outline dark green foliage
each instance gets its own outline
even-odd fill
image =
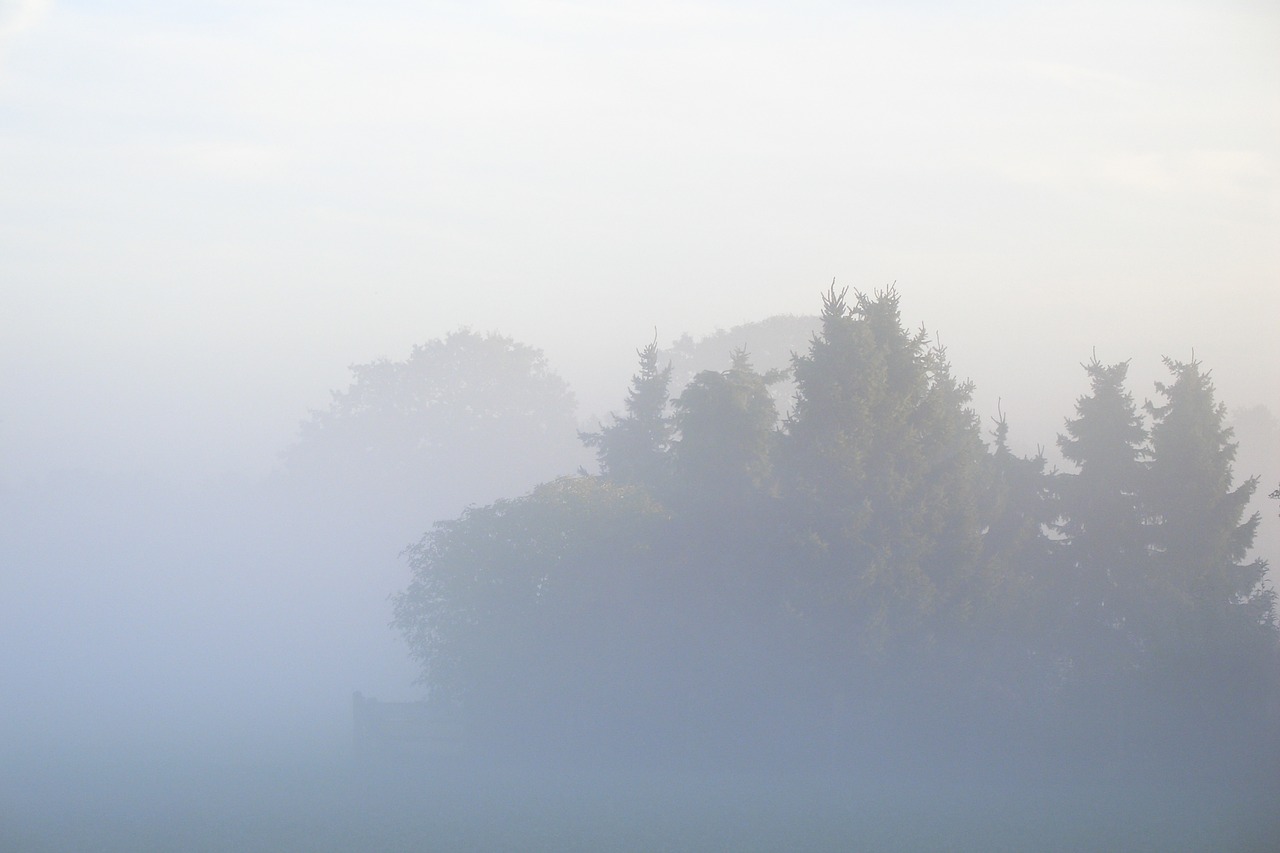
[[[978,477],[985,455],[975,415],[968,407],[971,387],[954,381],[943,351],[928,346],[925,332],[907,333],[901,324],[896,291],[858,296],[853,306],[833,288],[824,298],[823,327],[806,355],[795,357],[796,401],[781,447],[784,489],[790,518],[799,535],[823,555],[824,597],[860,614],[858,618],[837,617],[841,629],[859,634],[844,641],[873,655],[896,643],[931,644],[940,630],[966,620],[981,582],[975,575],[975,559],[980,549],[981,513]]]
[[[613,608],[627,604],[619,584],[623,568],[648,552],[664,511],[642,491],[596,478],[563,478],[541,486],[527,496],[469,509],[458,520],[442,522],[406,552],[414,577],[409,587],[395,598],[395,625],[407,640],[412,656],[420,663],[425,683],[458,697],[472,691],[484,693],[528,679],[537,683],[536,673],[547,664],[548,650],[539,646],[545,630],[563,618],[612,620],[620,615]]]
[[[660,368],[656,343],[643,348],[622,417],[583,440],[599,455],[600,475],[557,480],[522,498],[477,508],[438,526],[409,552],[414,582],[396,600],[396,621],[432,688],[464,697],[485,742],[504,750],[535,742],[557,751],[614,749],[623,730],[632,756],[699,755],[720,763],[739,753],[865,762],[964,753],[983,766],[1065,752],[1082,762],[1161,754],[1163,740],[1226,713],[1242,733],[1264,727],[1277,658],[1273,595],[1262,582],[1263,563],[1247,559],[1256,521],[1241,518],[1255,481],[1232,487],[1233,444],[1207,378],[1197,366],[1170,362],[1174,383],[1156,386],[1166,403],[1149,407],[1151,433],[1125,384],[1128,363],[1084,365],[1091,385],[1058,442],[1074,473],[1049,472],[1043,452],[1028,459],[1012,454],[1003,414],[987,447],[970,404],[971,386],[954,378],[944,350],[902,325],[897,292],[847,295],[832,288],[824,297],[821,329],[793,363],[795,407],[781,424],[768,387],[777,374],[756,372],[745,350],[733,351],[728,370],[698,372],[671,403],[671,367]],[[1209,704],[1187,698],[1208,691],[1236,698]],[[1207,751],[1248,740],[1227,731]]]

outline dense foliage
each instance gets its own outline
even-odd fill
[[[1140,409],[1125,386],[1127,363],[1084,365],[1090,384],[1058,442],[1072,473],[1049,471],[1044,457],[1022,458],[1010,451],[1003,416],[987,443],[970,404],[971,385],[955,380],[944,351],[924,333],[904,330],[895,291],[854,297],[831,289],[808,350],[792,356],[793,406],[781,420],[768,387],[779,375],[756,372],[746,351],[734,351],[729,370],[698,372],[674,399],[655,344],[643,349],[622,416],[583,440],[597,451],[601,474],[558,480],[438,525],[409,551],[413,582],[395,601],[395,620],[432,689],[466,703],[482,741],[496,745],[704,756],[715,761],[789,756],[899,760],[906,753],[1006,759],[1034,763],[1069,754],[1076,760],[1162,759],[1190,748],[1205,756],[1273,755],[1278,662],[1274,594],[1264,582],[1264,563],[1247,559],[1257,520],[1242,517],[1256,481],[1233,485],[1234,444],[1208,374],[1196,363],[1167,362],[1173,381],[1156,386],[1163,402]]]

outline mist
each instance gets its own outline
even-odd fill
[[[201,7],[0,0],[0,705],[0,848],[17,850],[700,849],[1262,849],[1280,833],[1276,638],[1259,627],[1280,557],[1280,317],[1278,16],[1262,3],[1086,4],[1064,9],[825,3],[656,5],[523,2],[432,6],[217,2]],[[1153,430],[1177,376],[1164,357],[1207,378],[1218,421],[1196,408],[1230,476],[1203,476],[1226,549],[1202,559],[1161,524],[1210,516],[1170,498],[1183,444],[1150,436],[1127,445],[1154,479],[1128,484],[1145,550],[1218,575],[1140,563],[1131,586],[1089,586],[1116,567],[1081,545],[1087,511],[1103,506],[1069,437],[1101,370],[1119,366],[1141,429]],[[887,294],[918,371],[883,380],[918,420],[893,421],[859,305]],[[805,380],[826,336],[851,359]],[[849,334],[824,327],[825,300],[845,293]],[[360,724],[356,691],[383,714],[428,722]]]

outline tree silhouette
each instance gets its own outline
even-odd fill
[[[673,436],[673,425],[669,409],[670,365],[660,368],[658,364],[658,349],[656,340],[636,352],[639,357],[639,370],[632,380],[625,403],[625,415],[613,415],[611,424],[594,433],[579,433],[583,443],[596,449],[601,474],[619,483],[643,485],[658,492],[665,490],[670,475],[668,454]]]
[[[1144,588],[1150,571],[1150,533],[1142,497],[1146,474],[1147,432],[1131,394],[1125,389],[1128,361],[1106,366],[1095,358],[1085,366],[1092,392],[1077,401],[1075,418],[1066,422],[1066,432],[1057,439],[1063,456],[1079,470],[1058,479],[1062,517],[1057,527],[1064,540],[1065,565],[1062,594],[1070,627],[1069,650],[1076,672],[1116,678],[1138,666],[1143,647],[1139,616]]]
[[[1275,593],[1264,585],[1266,563],[1261,558],[1247,559],[1261,517],[1257,514],[1245,519],[1244,512],[1257,486],[1257,479],[1247,479],[1233,487],[1232,466],[1238,448],[1226,424],[1226,406],[1215,401],[1214,384],[1198,363],[1164,359],[1174,381],[1156,384],[1157,392],[1164,397],[1164,405],[1147,404],[1153,423],[1151,431],[1152,454],[1146,500],[1154,517],[1155,574],[1152,592],[1147,599],[1162,627],[1161,645],[1187,662],[1187,655],[1222,664],[1223,645],[1268,643],[1273,637],[1275,625]]]
[[[347,389],[333,393],[329,408],[312,413],[285,459],[288,477],[310,490],[346,498],[347,511],[357,515],[363,507],[377,507],[380,512],[402,512],[423,523],[477,501],[489,501],[506,494],[521,493],[537,483],[574,470],[582,458],[576,438],[575,399],[567,384],[554,372],[541,351],[498,334],[482,334],[463,329],[415,347],[405,361],[383,360],[352,366],[353,380]]]

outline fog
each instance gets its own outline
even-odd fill
[[[1280,16],[1265,3],[1131,2],[1033,9],[993,1],[961,12],[932,4],[484,2],[469,4],[218,2],[191,9],[170,4],[0,0],[0,685],[0,848],[17,850],[698,849],[1260,849],[1275,836],[1276,699],[1180,707],[1157,687],[1113,706],[1151,719],[1149,741],[1091,711],[1035,698],[1052,666],[1009,650],[1026,636],[1051,637],[1003,616],[961,617],[997,598],[948,588],[927,554],[919,572],[937,586],[927,643],[894,602],[866,620],[903,647],[844,633],[821,613],[823,568],[853,520],[793,524],[808,491],[796,375],[772,381],[769,466],[727,473],[690,442],[665,448],[688,481],[628,481],[597,437],[630,417],[638,352],[652,342],[671,371],[672,419],[684,388],[705,370],[731,377],[735,349],[763,376],[810,352],[825,294],[897,290],[902,325],[944,352],[988,448],[1003,416],[1012,453],[1075,474],[1057,439],[1092,386],[1083,365],[1129,363],[1125,384],[1140,411],[1172,377],[1161,357],[1202,365],[1238,443],[1231,486],[1260,478],[1242,517],[1261,516],[1246,561],[1280,559],[1280,428],[1280,58]],[[423,575],[455,579],[529,562],[529,602],[455,586],[503,616],[470,633],[449,622],[405,623],[406,591]],[[352,692],[386,701],[425,701],[469,732],[446,752],[357,748]],[[467,687],[455,696],[406,624],[453,625]],[[775,559],[808,585],[710,594],[732,567]],[[495,545],[458,569],[429,547],[491,524]],[[1256,754],[1227,736],[1192,749],[1190,730],[1207,720],[1256,734]],[[648,511],[610,483],[647,490],[671,526],[651,529]],[[551,650],[558,662],[513,678],[511,661]],[[1052,634],[1053,649],[1080,672],[1089,653]],[[866,691],[812,687],[835,672]],[[1246,677],[1275,690],[1275,659]],[[706,381],[705,412],[723,388]]]

